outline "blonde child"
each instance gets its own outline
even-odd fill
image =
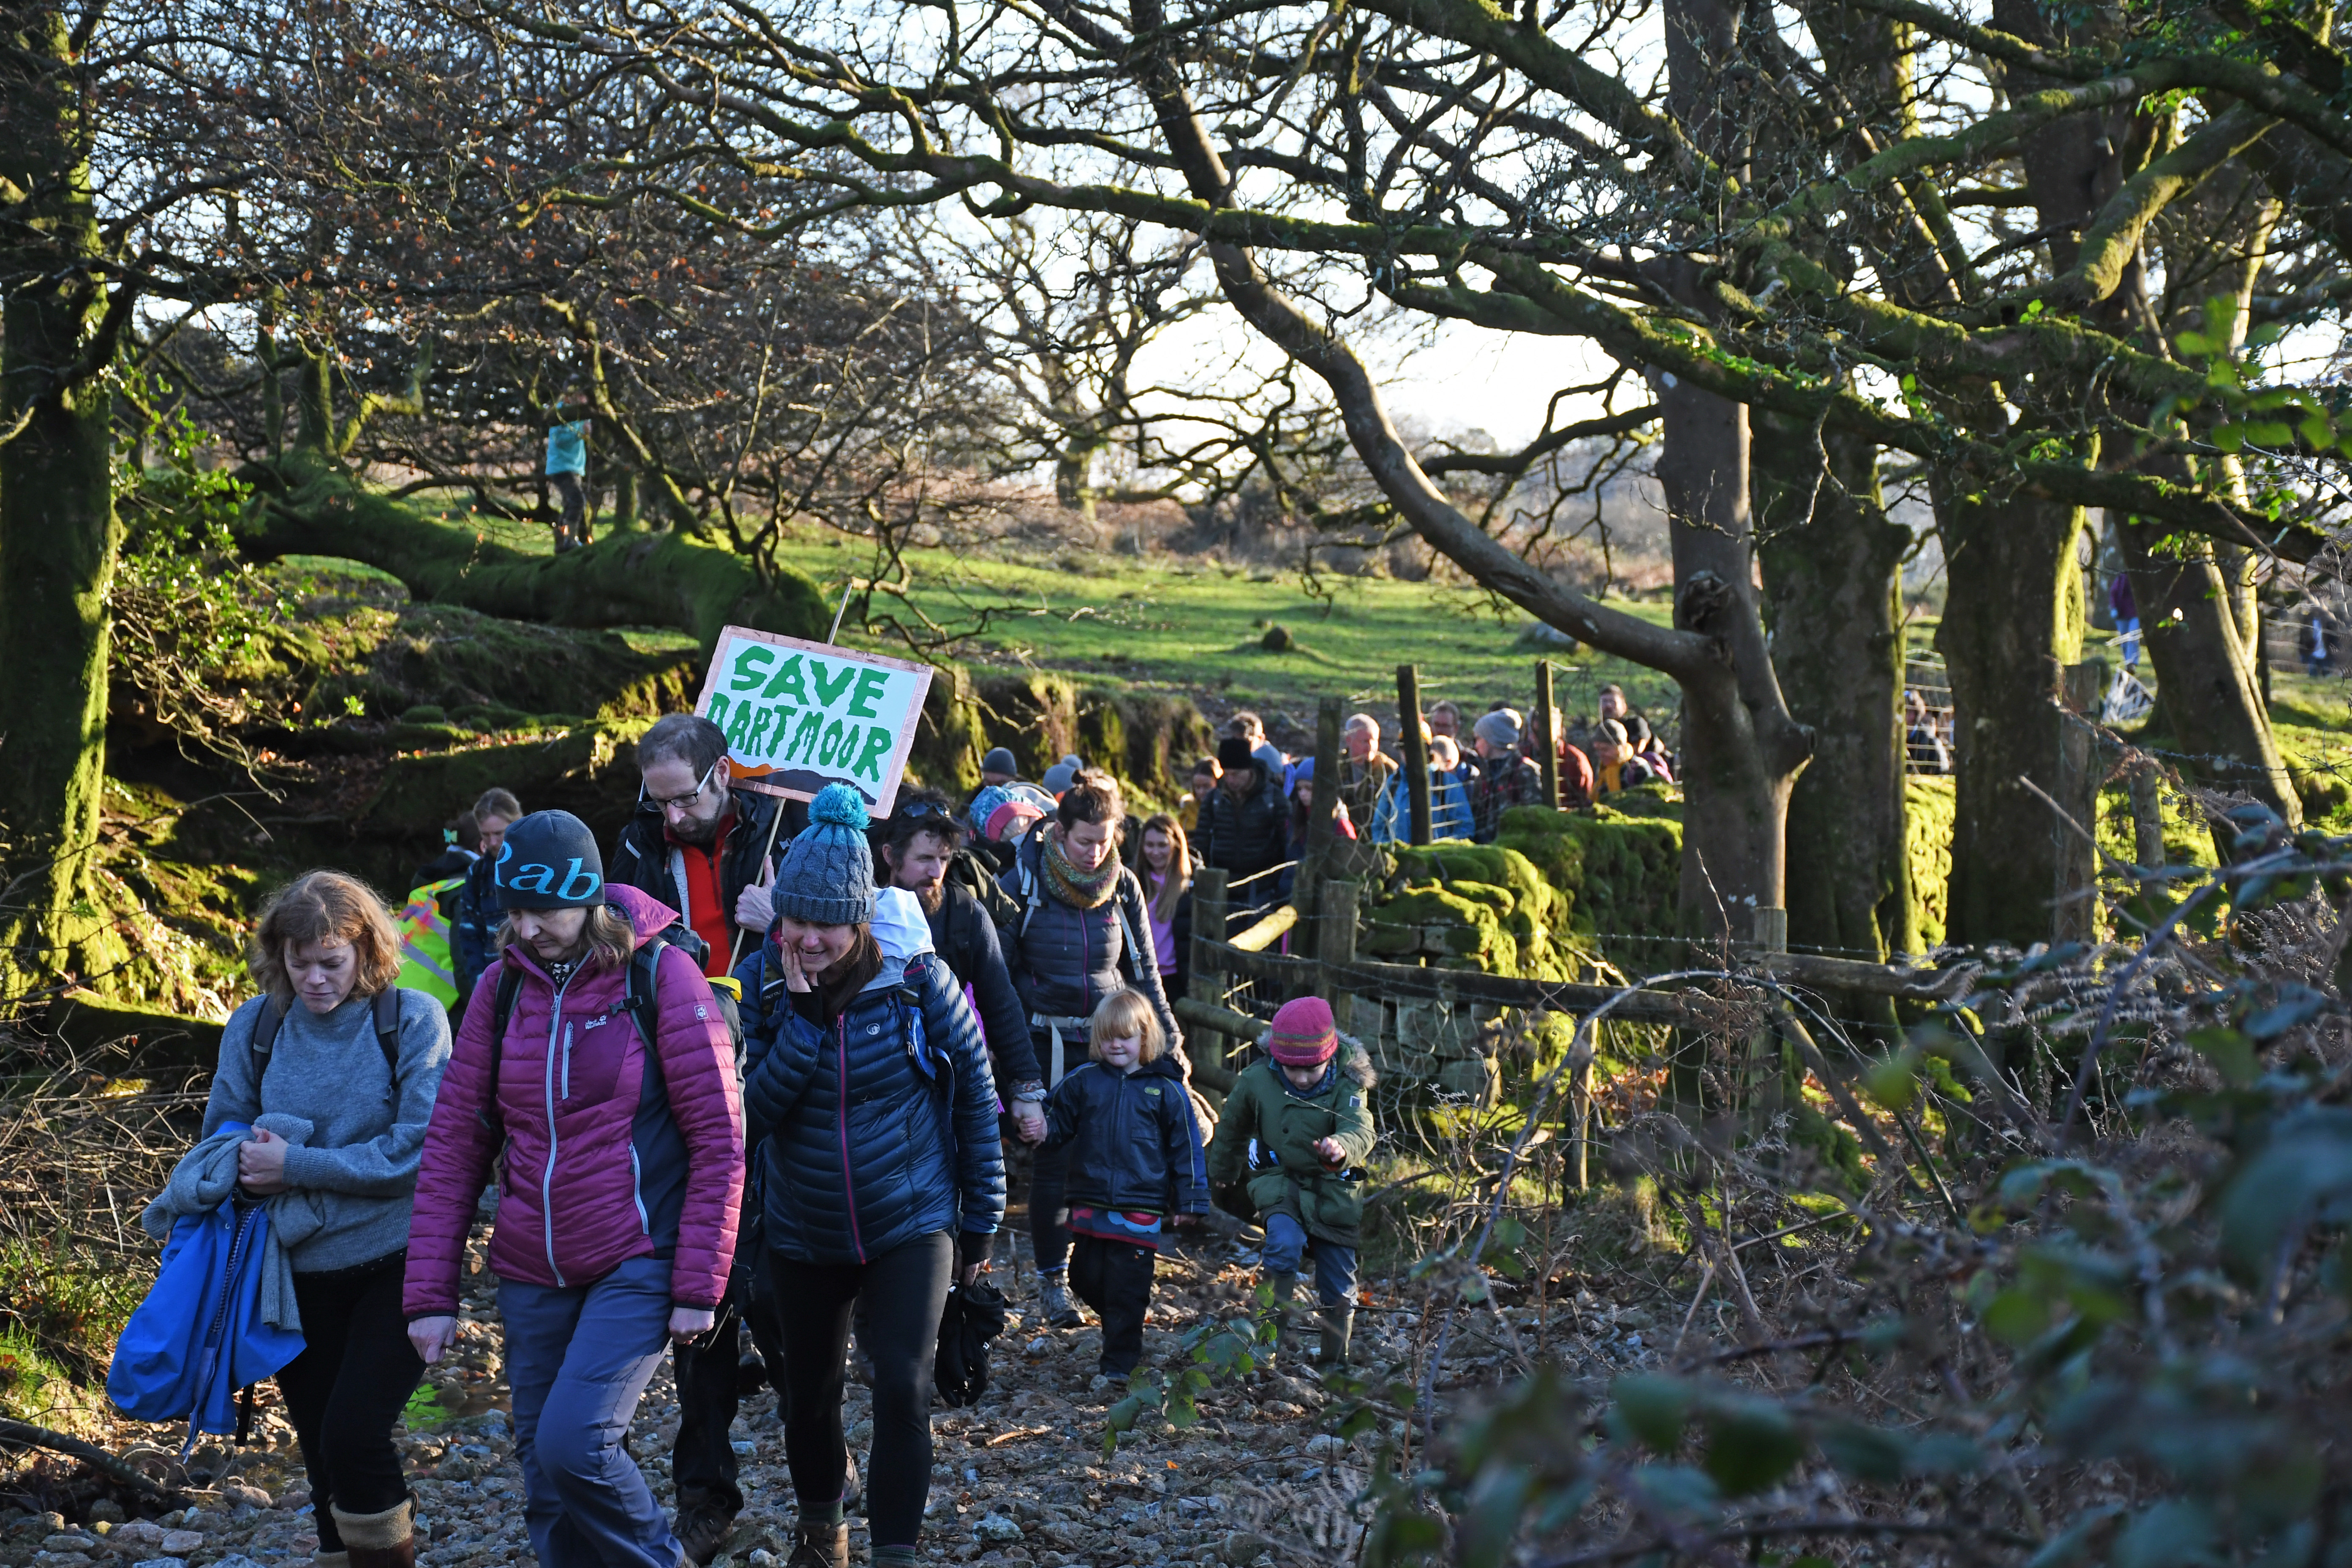
[[[1070,1287],[1102,1320],[1099,1381],[1129,1375],[1141,1359],[1143,1325],[1152,1289],[1155,1260],[1166,1222],[1183,1224],[1208,1210],[1204,1154],[1180,1065],[1169,1055],[1152,1003],[1136,989],[1121,989],[1104,997],[1090,1018],[1090,1060],[1065,1077],[1049,1100],[1045,1150],[1070,1149],[1066,1194],[1073,1246]]]

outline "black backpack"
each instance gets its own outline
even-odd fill
[[[962,886],[970,892],[999,931],[1000,946],[1009,949],[1024,913],[1021,900],[1004,888],[982,858],[969,847],[956,850],[946,871],[946,880]]]
[[[664,948],[677,946],[700,965],[709,952],[708,943],[682,922],[676,922],[633,952],[627,970],[623,1010],[629,1015],[647,1049],[648,1059],[656,1074],[661,1070],[656,1043],[658,960]],[[494,996],[494,1021],[483,1121],[493,1129],[504,1036],[524,977],[519,970],[502,966]],[[744,1043],[740,1008],[731,991],[713,985],[713,995],[730,1035],[740,1085]]]
[[[262,1009],[249,1037],[250,1078],[257,1099],[261,1079],[286,1017],[286,1007],[275,992],[265,994]],[[393,1072],[396,1092],[399,1049],[400,988],[388,986],[374,996],[372,1004],[375,1036],[388,1068]]]

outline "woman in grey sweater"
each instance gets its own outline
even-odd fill
[[[424,1138],[451,1046],[446,1012],[428,994],[391,989],[398,966],[398,939],[381,900],[364,884],[334,871],[306,873],[271,900],[259,921],[250,969],[262,992],[228,1021],[207,1104],[205,1134],[269,1113],[310,1123],[307,1134],[292,1140],[261,1130],[238,1148],[239,1189],[254,1198],[294,1192],[310,1196],[324,1223],[288,1252],[307,1348],[277,1375],[308,1469],[320,1542],[315,1561],[333,1568],[409,1568],[414,1562],[411,1502],[391,1431],[422,1377],[423,1363],[409,1342],[401,1301],[412,1204]]]

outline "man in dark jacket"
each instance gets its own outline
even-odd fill
[[[727,739],[718,726],[696,714],[664,717],[647,731],[636,745],[642,791],[637,811],[621,831],[607,864],[608,881],[640,889],[681,911],[687,923],[706,943],[705,973],[714,977],[727,975],[735,959],[738,930],[750,933],[743,945],[753,946],[770,926],[769,882],[776,858],[807,821],[805,803],[730,787]]]
[[[924,910],[935,950],[971,994],[986,1038],[997,1083],[1022,1139],[1034,1144],[1045,1134],[1045,1089],[1033,1046],[1028,1017],[1003,956],[995,922],[970,889],[947,876],[964,834],[947,796],[935,790],[916,790],[900,794],[892,817],[877,826],[877,869],[887,874],[889,885],[912,892]]]
[[[464,887],[460,890],[451,932],[452,956],[459,994],[454,1016],[460,1016],[476,982],[490,963],[492,942],[504,915],[493,874],[507,827],[525,815],[516,796],[505,788],[494,786],[478,796],[472,812],[477,830],[478,855],[467,870]]]
[[[1268,778],[1265,765],[1244,736],[1228,736],[1219,742],[1218,761],[1223,773],[1203,809],[1198,844],[1204,864],[1224,869],[1233,884],[1252,877],[1258,879],[1233,889],[1232,896],[1236,908],[1257,908],[1273,900],[1277,891],[1276,878],[1261,875],[1286,861],[1287,812],[1279,778]]]

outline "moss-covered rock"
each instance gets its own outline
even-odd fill
[[[1656,938],[1675,935],[1682,838],[1679,803],[1647,791],[1633,791],[1617,798],[1653,814],[1640,816],[1609,804],[1574,812],[1520,806],[1505,812],[1496,845],[1519,853],[1567,898],[1570,931],[1608,951],[1612,938]]]
[[[1906,778],[1906,845],[1911,887],[1922,946],[1929,950],[1943,943],[1948,928],[1948,898],[1956,798],[1953,778],[1948,775],[1911,774]]]

